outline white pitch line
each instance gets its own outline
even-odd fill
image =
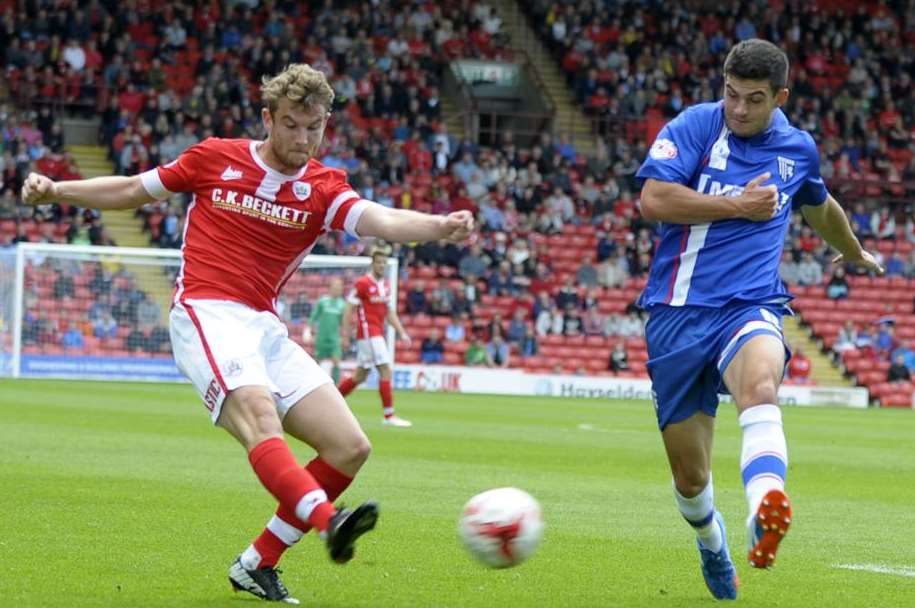
[[[607,432],[606,430],[589,423],[583,423],[578,425],[578,429],[583,431],[600,432]]]
[[[893,567],[876,564],[834,564],[834,568],[857,571],[861,571],[915,578],[915,567]]]

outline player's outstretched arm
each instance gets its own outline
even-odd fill
[[[744,219],[752,221],[767,221],[773,217],[777,206],[778,195],[776,186],[761,186],[771,175],[765,173],[748,182],[741,195],[735,197],[703,194],[681,184],[651,179],[647,179],[641,192],[640,207],[643,217],[651,221],[660,221],[673,224],[701,224],[730,219]]]
[[[444,216],[427,214],[408,210],[388,208],[380,205],[371,205],[361,215],[356,228],[357,233],[361,236],[371,236],[394,242],[422,242],[442,240],[458,243],[467,239],[474,226],[473,215],[468,211],[457,211]]]
[[[33,172],[26,178],[21,191],[21,198],[26,204],[35,205],[54,203],[66,203],[84,207],[100,209],[127,209],[139,207],[157,200],[145,190],[140,176],[109,176],[80,180],[56,182],[43,175]]]
[[[827,194],[827,199],[823,204],[816,206],[802,206],[801,211],[806,220],[815,231],[831,246],[840,253],[833,261],[837,263],[854,263],[878,274],[883,274],[884,270],[872,255],[863,248],[854,233],[843,210],[839,204],[832,196]]]

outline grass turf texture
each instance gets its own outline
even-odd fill
[[[692,533],[676,512],[663,452],[650,403],[397,393],[399,412],[416,423],[413,429],[382,428],[377,393],[359,391],[350,400],[374,446],[373,455],[345,497],[351,504],[374,496],[382,507],[379,527],[359,543],[355,561],[343,567],[332,564],[315,536],[306,537],[281,563],[287,585],[305,606],[337,607],[648,606],[712,605],[701,577]],[[221,430],[211,428],[206,413],[189,386],[45,381],[0,381],[0,568],[0,605],[5,607],[166,606],[239,607],[258,605],[252,596],[231,594],[225,573],[230,562],[260,530],[272,512],[272,499],[261,489],[238,446]],[[746,606],[915,606],[915,578],[834,568],[836,564],[877,564],[915,568],[915,412],[797,408],[784,410],[791,461],[788,478],[795,511],[794,524],[772,571],[754,571],[745,564],[744,518],[746,506],[738,472],[739,432],[733,407],[723,405],[715,449],[716,500],[729,525],[729,539],[741,579],[740,604]],[[466,500],[480,490],[512,484],[531,492],[542,504],[547,528],[543,546],[529,562],[515,569],[489,570],[471,561],[456,538],[456,518]],[[303,463],[312,453],[298,444],[293,449]]]

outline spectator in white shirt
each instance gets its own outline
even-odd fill
[[[82,71],[86,64],[86,55],[84,50],[79,44],[78,40],[72,38],[67,41],[67,44],[62,55],[65,62],[75,71]]]
[[[797,267],[797,273],[798,283],[805,286],[816,285],[821,285],[823,278],[821,266],[814,259],[812,253],[806,251],[802,257],[802,261]]]
[[[491,8],[489,13],[482,21],[482,28],[491,36],[495,36],[501,30],[502,21],[495,8]]]
[[[839,332],[835,342],[834,343],[832,349],[835,353],[840,354],[846,351],[853,350],[856,348],[856,344],[858,340],[857,332],[851,320],[848,320]]]
[[[606,320],[605,329],[605,335],[610,336],[619,336],[620,334],[622,319],[618,314],[609,314]]]
[[[799,266],[794,260],[792,251],[784,250],[781,262],[779,266],[779,275],[781,279],[785,284],[791,286],[799,284]]]
[[[640,337],[644,335],[644,324],[637,312],[632,311],[620,322],[619,335],[623,337]]]
[[[619,253],[615,253],[598,265],[597,270],[597,278],[599,286],[610,288],[620,288],[625,284],[628,274],[626,260]]]

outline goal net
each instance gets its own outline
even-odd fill
[[[77,246],[26,243],[0,254],[0,376],[111,380],[184,381],[172,358],[168,329],[168,318],[175,278],[181,266],[180,251],[166,249]],[[302,339],[312,309],[320,297],[326,294],[332,277],[341,277],[347,294],[356,278],[368,271],[372,259],[367,257],[310,255],[288,281],[278,299],[277,310],[289,330],[290,338],[312,352],[313,344]],[[390,258],[386,275],[391,284],[393,302],[397,301],[397,260]],[[393,354],[393,330],[389,327],[388,342]],[[344,353],[344,359],[354,359],[354,353]]]

